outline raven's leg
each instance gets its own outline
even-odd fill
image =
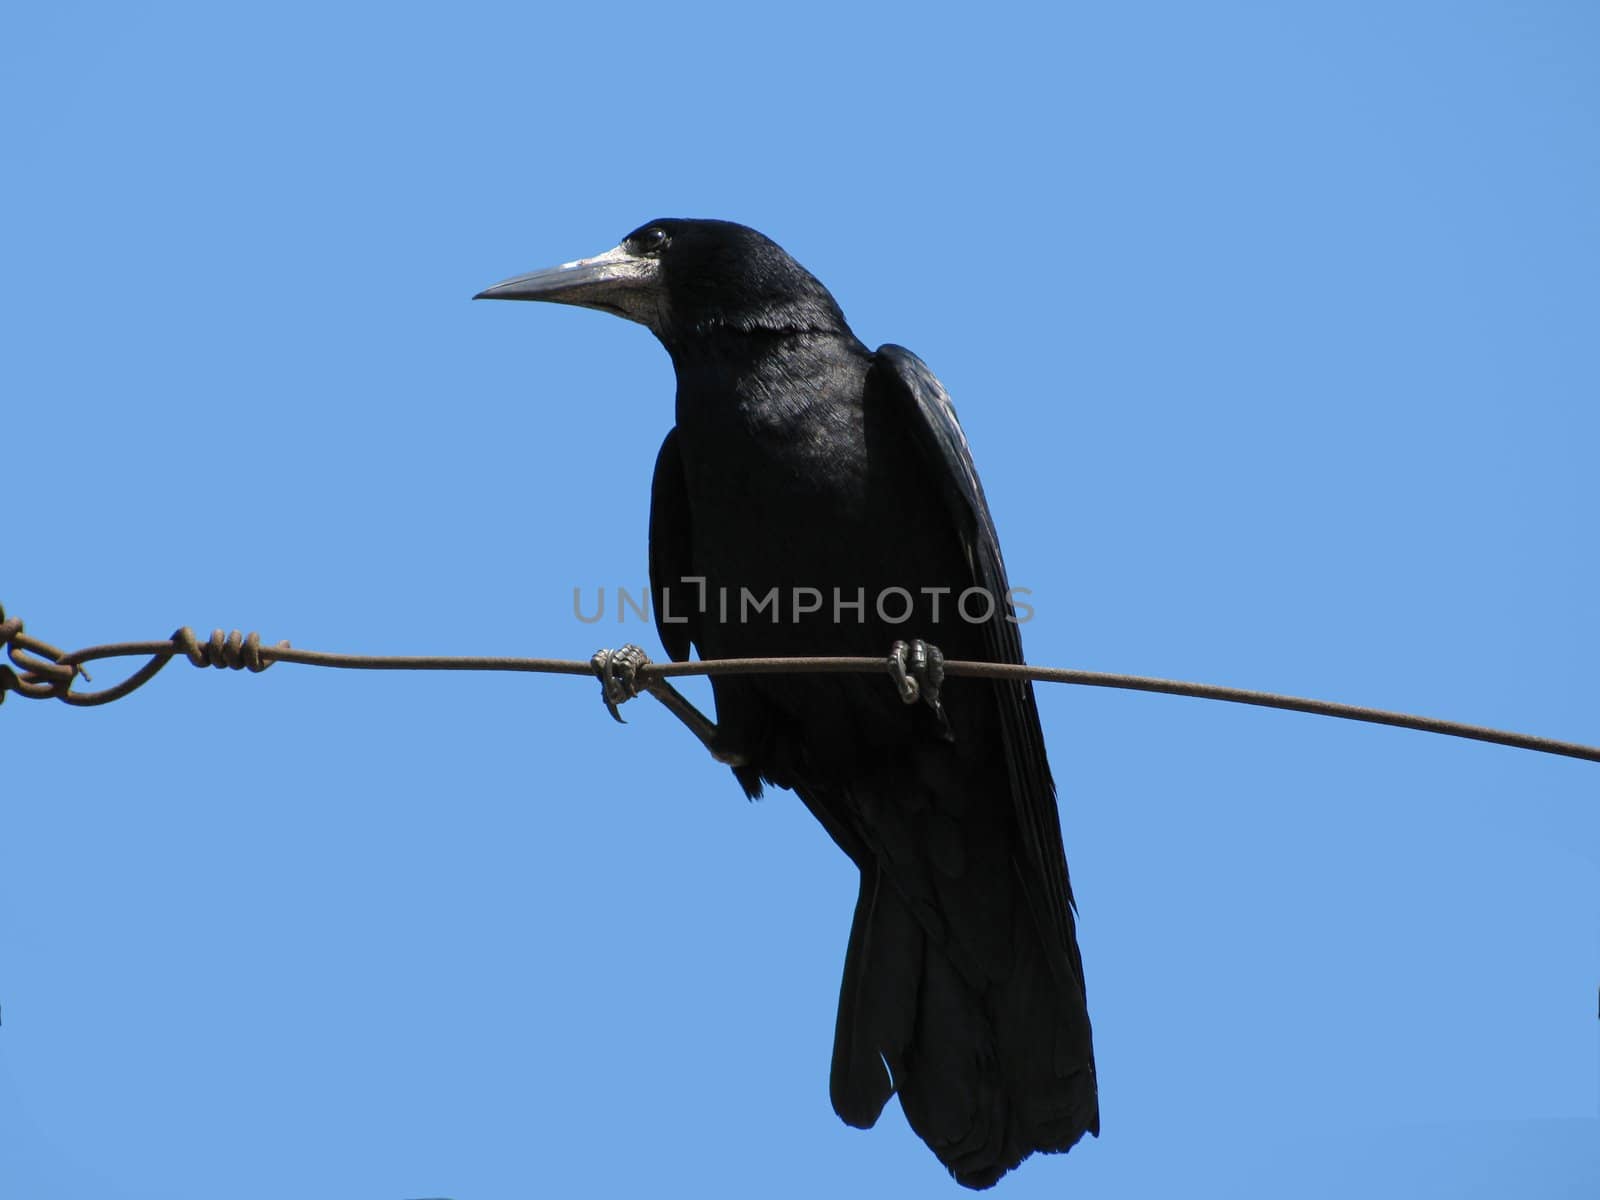
[[[727,747],[718,727],[666,680],[657,678],[639,679],[639,670],[650,661],[644,651],[635,645],[629,644],[615,650],[600,650],[591,658],[591,664],[602,684],[603,699],[609,712],[620,723],[624,722],[617,707],[645,691],[657,699],[695,735],[717,761],[735,767],[746,765],[746,756]]]
[[[904,703],[914,704],[921,700],[930,707],[939,723],[940,735],[946,742],[954,739],[940,697],[944,676],[944,656],[938,647],[921,639],[909,642],[897,641],[892,645],[888,664],[891,675]]]

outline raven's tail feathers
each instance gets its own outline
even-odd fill
[[[1097,1093],[1087,1017],[1080,993],[1064,996],[1052,973],[1040,935],[1024,903],[1013,905],[1015,955],[1006,977],[975,984],[929,936],[892,885],[870,861],[863,869],[841,990],[830,1091],[835,1110],[846,1123],[865,1128],[874,1124],[891,1094],[898,1090],[908,1122],[964,1186],[986,1188],[1033,1152],[1065,1152],[1087,1132],[1099,1132]]]

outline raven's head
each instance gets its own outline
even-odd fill
[[[607,311],[648,326],[670,350],[686,342],[724,332],[846,332],[843,315],[827,290],[779,246],[755,230],[735,223],[715,220],[659,219],[643,225],[603,254],[514,277],[480,292],[475,298],[553,301]]]

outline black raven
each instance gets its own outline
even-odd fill
[[[987,1188],[1034,1151],[1065,1151],[1098,1126],[1097,1088],[1080,953],[1054,791],[1031,684],[952,679],[940,687],[938,655],[1012,663],[1024,661],[998,540],[966,441],[944,388],[919,358],[894,344],[870,352],[852,333],[832,295],[780,247],[752,229],[724,221],[660,219],[639,228],[608,253],[513,278],[479,293],[482,298],[553,301],[608,311],[648,326],[669,352],[677,375],[676,420],[656,459],[650,522],[650,572],[658,632],[669,656],[883,655],[898,637],[917,635],[899,691],[883,678],[830,674],[714,677],[715,726],[672,692],[673,706],[755,798],[766,783],[794,790],[861,872],[837,1015],[830,1088],[834,1109],[847,1124],[869,1128],[896,1091],[908,1121],[961,1184]],[[641,654],[620,657],[610,695],[625,700]]]

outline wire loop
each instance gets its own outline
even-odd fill
[[[66,698],[73,680],[83,671],[78,665],[64,663],[65,653],[57,648],[26,635],[21,618],[8,618],[0,605],[0,645],[4,646],[9,665],[0,663],[0,703],[9,690],[31,699]]]

